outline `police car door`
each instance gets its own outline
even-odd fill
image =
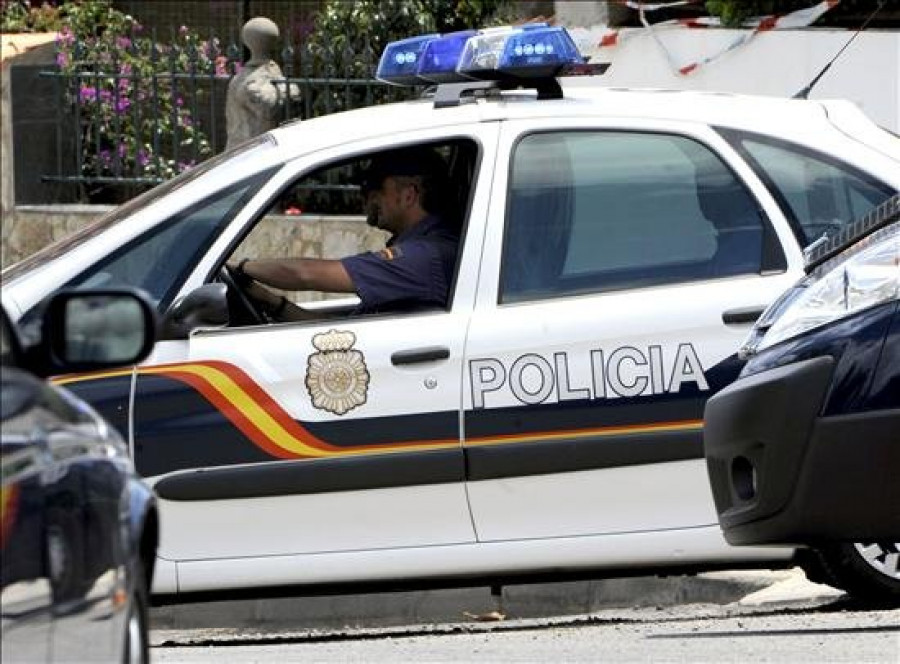
[[[159,557],[178,562],[178,590],[185,591],[229,586],[338,581],[361,578],[359,552],[381,550],[383,556],[365,556],[365,576],[403,575],[404,561],[388,552],[403,548],[470,542],[475,539],[464,488],[464,466],[459,427],[463,342],[474,296],[478,246],[466,246],[449,310],[334,318],[319,322],[284,323],[195,331],[187,341],[185,360],[141,368],[135,402],[135,432],[137,465],[142,475],[155,477],[163,523]],[[478,147],[478,170],[490,174],[493,164],[497,125],[477,125],[455,127],[453,137]],[[307,173],[347,157],[345,146],[290,165],[269,187],[274,191],[300,184]],[[475,174],[470,206],[468,233],[480,241],[486,216],[489,178]],[[355,155],[401,145],[401,141],[433,141],[449,137],[446,129],[353,144]],[[280,229],[310,223],[276,210],[262,217]],[[354,552],[343,556],[315,555]]]
[[[778,238],[739,173],[749,172],[716,136],[705,127],[659,124],[597,126],[559,119],[551,132],[543,122],[508,122],[502,131],[498,160],[509,159],[510,169],[498,169],[491,206],[481,285],[466,347],[465,430],[469,494],[478,540],[492,541],[716,526],[716,517],[702,460],[701,421],[705,399],[734,378],[740,367],[735,354],[755,313],[792,282]]]

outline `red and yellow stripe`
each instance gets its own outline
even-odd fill
[[[466,440],[466,446],[494,445],[512,443],[543,442],[562,439],[567,440],[573,440],[583,438],[597,438],[637,434],[680,431],[701,431],[703,420],[685,420],[681,421],[627,425],[596,427],[566,430],[557,430],[485,437],[479,438],[470,438]]]
[[[294,419],[262,388],[246,373],[237,366],[222,361],[206,361],[139,367],[135,370],[141,375],[160,375],[187,384],[201,394],[254,444],[274,457],[281,459],[299,459],[362,455],[376,452],[380,453],[454,448],[460,445],[459,439],[433,439],[384,444],[356,445],[352,447],[336,446],[316,436]],[[681,421],[533,432],[466,439],[466,446],[481,446],[622,435],[678,431],[700,431],[703,420]],[[56,385],[130,375],[132,368],[106,372],[64,376],[54,379]]]
[[[361,455],[373,452],[414,451],[459,447],[459,439],[410,441],[386,445],[372,444],[349,447],[336,446],[316,436],[291,417],[280,405],[247,374],[235,365],[218,361],[192,362],[140,367],[135,370],[141,375],[161,375],[188,385],[196,390],[257,446],[276,458],[285,459],[314,458]],[[62,384],[128,375],[132,369],[109,372],[64,376],[53,380],[57,384]]]

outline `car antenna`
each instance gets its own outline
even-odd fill
[[[793,96],[794,99],[807,99],[809,94],[813,88],[832,65],[867,26],[883,7],[886,0],[878,0],[878,5],[853,35],[835,55],[812,80],[808,85]]]

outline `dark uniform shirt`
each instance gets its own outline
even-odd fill
[[[442,308],[446,306],[455,266],[459,240],[457,232],[438,217],[429,215],[415,226],[392,239],[383,250],[343,258],[342,264],[350,276],[361,302],[355,313],[367,313],[402,310],[413,310],[433,307]]]

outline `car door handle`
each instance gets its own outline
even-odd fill
[[[739,324],[754,323],[764,312],[766,307],[762,305],[756,305],[754,306],[737,308],[728,310],[722,313],[722,319],[725,324]]]
[[[395,352],[391,355],[391,361],[393,365],[406,365],[431,361],[447,359],[450,355],[449,348],[441,346],[431,346]]]

